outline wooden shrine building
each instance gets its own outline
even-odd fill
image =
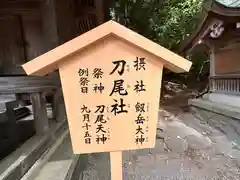
[[[10,0],[1,0],[0,5],[0,36],[1,40],[0,45],[0,59],[1,57],[0,75],[4,75],[15,74],[15,75],[24,74],[21,65],[26,62],[75,37],[104,22],[107,15],[106,11],[107,11],[110,1],[96,0],[61,0],[57,1],[49,0],[20,0],[16,1]]]
[[[67,129],[67,122],[65,116],[65,109],[62,96],[62,92],[58,72],[53,73],[43,77],[26,76],[26,75],[21,65],[44,53],[56,47],[109,20],[109,10],[114,4],[114,0],[1,0],[0,3],[0,148],[0,179],[9,179],[16,180],[21,178],[44,152],[54,143],[63,131]]]
[[[224,111],[230,107],[238,107],[235,109],[239,109],[240,105],[240,34],[240,1],[236,0],[208,0],[203,3],[203,10],[199,26],[191,36],[186,41],[181,51],[186,55],[191,55],[192,52],[197,51],[208,52],[210,60],[210,70],[209,85],[210,89],[208,94],[204,95],[202,99],[196,99],[188,101],[193,105],[227,115],[232,116]],[[240,116],[232,113],[233,116],[240,118]]]

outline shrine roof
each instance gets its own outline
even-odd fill
[[[180,52],[186,52],[194,46],[195,46],[197,42],[203,38],[207,33],[208,29],[212,22],[211,19],[216,18],[225,21],[234,21],[238,22],[239,21],[240,13],[240,1],[238,0],[205,0],[203,3],[203,8],[201,13],[200,13],[198,26],[191,36],[187,37],[183,42],[180,48]]]
[[[232,8],[240,7],[240,1],[238,0],[217,0],[215,1],[227,7]]]

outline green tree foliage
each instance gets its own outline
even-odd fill
[[[146,37],[167,48],[177,53],[179,53],[180,44],[196,29],[199,18],[199,13],[202,9],[203,0],[118,0],[116,7],[112,10],[112,17],[117,21],[131,29]],[[206,62],[206,57],[199,53],[194,55],[190,58],[193,63],[192,69],[190,73],[187,74],[194,78],[200,79],[198,77],[209,64],[204,62]],[[183,74],[180,76],[169,72],[165,70],[165,75],[170,75],[168,77],[182,81],[186,80],[187,76]],[[204,72],[204,77],[207,73]]]
[[[202,0],[119,0],[117,5],[115,9],[115,17],[119,22],[150,39],[162,45],[163,46],[176,52],[179,48],[180,43],[196,28],[197,22],[197,18],[196,14],[201,10],[202,4]]]

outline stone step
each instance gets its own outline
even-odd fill
[[[200,132],[204,132],[204,134],[209,135],[210,135],[213,141],[215,142],[215,137],[221,137],[225,136],[229,140],[230,140],[235,148],[240,149],[240,124],[239,120],[234,118],[216,113],[200,108],[194,107],[192,105],[191,109],[191,113],[196,119],[191,118],[188,122],[184,121],[187,124]]]
[[[226,105],[213,102],[210,101],[205,99],[190,99],[188,102],[188,104],[199,108],[203,109],[226,116],[238,119],[240,119],[240,109],[235,107],[229,106]]]
[[[50,123],[50,129],[47,133],[42,136],[38,136],[36,135],[31,138],[15,151],[12,153],[7,157],[0,162],[0,179],[3,180],[20,180],[33,166],[43,154],[49,151],[58,138],[62,136],[68,129],[67,123],[66,120],[56,123]]]
[[[47,180],[45,179],[54,180],[64,180],[71,179],[71,175],[74,171],[78,158],[78,157],[73,154],[70,136],[68,132],[69,131],[66,131],[59,137],[58,138],[52,147],[45,153],[39,159],[25,175],[21,180]]]
[[[212,93],[208,93],[203,96],[203,99],[209,100],[209,101],[225,105],[233,107],[239,107],[240,103],[240,99],[238,95],[230,94],[219,93],[215,92],[210,92]]]
[[[20,107],[15,109],[16,117],[18,119],[16,122],[16,127],[18,131],[18,132],[15,133],[15,136],[18,136],[17,141],[12,141],[14,140],[12,134],[11,135],[10,130],[12,127],[7,124],[8,118],[6,115],[4,120],[2,117],[4,116],[0,116],[0,142],[1,146],[0,151],[0,160],[11,153],[28,139],[32,137],[35,133],[35,127],[34,118],[32,112],[32,106],[28,106],[26,107]],[[47,113],[49,120],[53,119],[52,118],[52,111],[49,107]]]

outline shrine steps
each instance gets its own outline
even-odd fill
[[[4,152],[8,153],[1,157],[3,158],[0,162],[0,180],[19,180],[31,172],[32,168],[34,167],[42,161],[47,153],[55,151],[51,149],[58,143],[61,144],[62,136],[67,134],[68,128],[63,99],[58,77],[53,76],[40,77],[20,76],[14,77],[0,77],[0,131],[2,128],[2,143],[0,145],[0,150],[5,149]],[[3,148],[3,143],[7,148],[9,149]],[[21,138],[23,134],[25,138]],[[42,169],[38,165],[38,169]]]
[[[54,180],[67,180],[71,179],[79,156],[75,156],[72,151],[71,139],[70,138],[69,131],[66,129],[58,138],[52,146],[41,156],[31,168],[21,179],[22,180],[47,180],[45,179]]]
[[[233,118],[239,119],[240,121],[240,108],[235,107],[226,105],[227,104],[222,104],[205,99],[190,99],[188,102],[189,105],[195,107],[208,111],[219,114]]]
[[[212,127],[213,127],[221,132],[227,136],[227,138],[233,142],[234,146],[237,146],[237,148],[240,148],[240,109],[236,107],[228,106],[227,105],[214,102],[210,101],[206,99],[192,99],[188,101],[190,105],[192,114],[203,123],[206,123]]]
[[[59,146],[63,140],[62,135],[66,136],[68,129],[67,122],[65,121],[60,121],[62,122],[52,123],[50,124],[50,128],[48,132],[42,136],[38,135],[39,136],[36,135],[32,137],[28,140],[20,147],[0,162],[0,179],[3,180],[19,180],[24,177],[28,174],[32,172],[35,172],[32,174],[36,174],[37,171],[42,168],[40,166],[36,166],[36,164],[41,164],[39,165],[45,164],[41,162],[43,161],[47,161],[42,157],[50,152],[53,153],[53,149],[52,148],[56,147],[56,142]],[[35,167],[35,171],[30,170],[34,167]]]
[[[14,109],[14,115],[16,119],[17,134],[15,135],[18,136],[18,137],[16,141],[13,140],[12,134],[9,134],[9,129],[13,127],[8,125],[9,118],[8,118],[5,105],[2,104],[2,108],[0,114],[0,142],[1,146],[0,153],[0,161],[5,157],[11,154],[15,149],[19,147],[36,133],[35,130],[35,126],[33,114],[32,105],[28,106],[19,107]],[[53,119],[52,118],[52,110],[48,108],[47,107],[47,112],[49,120]]]

